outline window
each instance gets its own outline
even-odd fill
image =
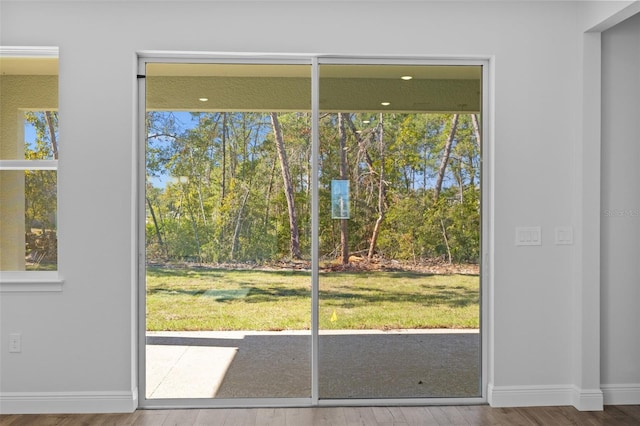
[[[58,272],[57,181],[59,136],[58,131],[58,66],[57,49],[28,49],[0,48],[0,89],[2,93],[0,109],[0,214],[0,271],[3,292],[13,284],[55,282],[59,284]],[[25,290],[24,286],[17,289]]]

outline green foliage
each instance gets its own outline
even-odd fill
[[[288,257],[290,248],[289,219],[280,166],[268,113],[246,112],[191,113],[149,112],[147,118],[147,171],[148,177],[147,254],[150,259],[189,260],[204,262],[271,262]],[[368,250],[375,222],[379,215],[378,196],[381,170],[384,175],[383,221],[376,248],[377,255],[400,260],[420,261],[433,258],[450,258],[454,262],[478,262],[480,218],[479,199],[480,154],[470,115],[460,115],[440,195],[435,199],[435,180],[452,123],[451,114],[396,114],[345,113],[346,157],[351,196],[351,217],[348,221],[349,252],[362,253]],[[309,113],[278,113],[291,175],[303,257],[309,257],[311,245],[311,122]],[[330,180],[340,178],[340,146],[337,113],[323,114],[320,121],[319,186],[320,256],[331,260],[340,254],[340,221],[331,218]],[[157,218],[152,220],[151,209]]]
[[[27,243],[26,252],[28,259],[36,264],[35,269],[47,269],[46,263],[53,264],[57,261],[57,172],[53,170],[26,170],[24,174],[25,216],[26,239]],[[51,111],[44,112],[24,112],[25,122],[35,130],[35,139],[24,142],[24,160],[53,160],[58,158],[58,113]]]

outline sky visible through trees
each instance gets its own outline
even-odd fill
[[[147,242],[147,256],[150,261],[247,262],[265,263],[295,259],[309,260],[311,243],[311,114],[304,112],[229,112],[201,113],[152,111],[147,113]],[[350,255],[418,262],[437,258],[456,263],[477,263],[479,254],[480,210],[480,149],[478,116],[473,114],[360,113],[320,113],[319,187],[320,255],[322,260],[342,259],[346,263]],[[350,195],[350,219],[333,219],[331,215],[331,180],[348,179]]]
[[[244,262],[265,263],[295,259],[309,260],[311,243],[311,119],[308,113],[219,112],[213,113],[149,112],[147,116],[147,149],[146,232],[147,256],[150,261]],[[347,264],[350,256],[389,259],[414,262],[437,259],[455,263],[477,263],[479,254],[480,146],[477,114],[365,113],[322,113],[320,119],[319,188],[320,210],[320,255],[322,260],[339,260]],[[28,228],[55,229],[54,220],[46,207],[56,195],[55,184],[44,172],[37,183],[32,171],[26,189]],[[27,114],[25,125],[25,158],[53,159],[56,155],[44,112]],[[334,219],[331,213],[331,180],[347,180],[349,189],[349,219]],[[273,117],[280,128],[283,151],[280,157]],[[297,230],[292,229],[292,213]],[[291,248],[295,239],[298,252]],[[288,202],[286,187],[292,196]]]
[[[57,172],[53,170],[24,170],[25,242],[25,254],[27,268],[36,270],[56,268],[57,264]],[[58,160],[58,114],[54,111],[29,111],[24,113],[24,160]]]

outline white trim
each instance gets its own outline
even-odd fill
[[[343,64],[366,65],[412,65],[435,66],[449,66],[453,65],[470,66],[474,66],[487,65],[490,58],[488,56],[476,55],[465,56],[455,55],[440,55],[436,57],[427,57],[419,55],[385,55],[381,56],[361,55],[354,54],[352,55],[313,55],[318,57],[319,63],[325,65]]]
[[[50,46],[0,46],[0,56],[5,57],[37,57],[41,58],[46,57],[57,58],[59,55],[59,48]]]
[[[35,292],[61,292],[64,281],[57,271],[0,271],[0,293]],[[49,58],[59,58],[59,48],[51,46],[0,46],[0,57]],[[0,170],[16,171],[39,170],[58,170],[58,160],[24,160],[0,160]],[[59,196],[58,185],[56,181],[56,205],[59,205]],[[57,233],[59,239],[60,233],[58,228]],[[0,405],[2,405],[2,399],[0,395]]]
[[[481,123],[482,127],[481,144],[481,172],[480,176],[481,194],[481,226],[480,293],[480,322],[479,326],[481,347],[481,394],[486,403],[488,396],[488,383],[492,382],[494,369],[494,281],[494,244],[495,168],[494,164],[495,116],[495,56],[491,56],[484,60],[482,75],[482,108]]]
[[[488,388],[488,401],[491,407],[516,407],[539,406],[554,406],[573,405],[574,399],[574,387],[570,385],[525,386],[495,386],[489,383]]]
[[[314,55],[254,53],[203,52],[199,51],[139,51],[137,53],[139,60],[139,71],[147,63],[176,63],[180,64],[193,63],[199,63],[206,64],[214,62],[217,64],[256,64],[301,65],[311,65],[311,59]]]
[[[633,384],[605,384],[601,385],[602,391],[604,395],[604,404],[609,405],[640,405],[640,383],[635,383]]]
[[[0,160],[0,170],[58,170],[58,160]]]
[[[137,343],[132,346],[132,350],[137,357],[137,384],[140,394],[139,403],[145,403],[146,399],[146,265],[146,250],[144,242],[146,237],[145,217],[146,213],[146,188],[145,184],[146,176],[146,134],[145,119],[146,113],[145,108],[146,86],[144,79],[136,79],[137,90],[134,97],[137,115],[135,119],[137,134],[137,138],[134,134],[133,149],[137,154],[134,161],[136,162],[133,172],[136,177],[133,182],[136,187],[135,195],[137,199],[132,205],[132,214],[136,222],[135,227],[136,233],[133,234],[135,239],[134,268],[137,273],[137,279],[133,282],[134,287],[133,292],[137,292],[136,308],[137,319],[134,323],[136,329]],[[137,75],[146,75],[145,59],[138,57],[137,62]]]
[[[493,386],[491,383],[488,388],[489,393],[488,400],[491,407],[516,407],[539,406],[560,406],[571,405],[581,411],[601,411],[603,408],[603,392],[599,389],[580,389],[571,385],[523,386]]]
[[[131,251],[130,260],[131,264],[130,287],[131,300],[130,305],[130,322],[129,326],[131,331],[130,342],[132,349],[130,355],[131,366],[130,377],[132,389],[137,389],[139,378],[138,374],[139,364],[139,340],[138,336],[139,332],[138,297],[139,290],[138,281],[139,277],[138,273],[140,262],[138,254],[141,241],[139,234],[139,224],[144,223],[139,218],[138,194],[139,190],[138,174],[143,171],[138,168],[140,144],[136,143],[140,133],[144,134],[144,127],[139,125],[138,121],[141,116],[138,112],[140,86],[137,81],[138,57],[132,52],[131,75],[131,89],[133,94],[132,101],[132,111],[136,112],[133,118],[131,156],[131,194],[130,198],[132,211],[130,220],[131,232]]]
[[[313,85],[313,77],[319,78],[317,67],[321,64],[430,65],[452,65],[483,66],[482,135],[483,139],[482,170],[484,175],[483,192],[482,230],[486,233],[482,248],[485,265],[481,277],[482,296],[481,305],[482,361],[480,375],[480,396],[469,398],[413,398],[357,399],[320,399],[318,388],[319,379],[317,369],[317,342],[312,348],[312,378],[316,381],[310,398],[280,398],[218,399],[147,399],[145,388],[145,314],[146,306],[144,248],[142,243],[138,249],[139,274],[138,293],[138,330],[139,334],[138,355],[138,386],[141,392],[140,407],[147,408],[257,407],[350,405],[419,405],[472,404],[487,403],[487,387],[493,367],[492,311],[493,289],[493,241],[494,170],[493,161],[495,80],[494,57],[485,55],[463,56],[384,55],[380,56],[262,53],[177,52],[157,51],[138,51],[138,75],[145,76],[145,63],[223,63],[246,64],[308,64],[312,66],[312,122],[315,109],[317,121],[319,89]],[[139,129],[136,142],[139,150],[137,209],[134,213],[138,219],[138,241],[144,241],[144,213],[145,209],[144,166],[144,129]],[[144,123],[145,106],[144,85],[143,79],[139,79],[138,106],[138,123]],[[317,279],[312,272],[312,321],[317,321]],[[312,221],[317,219],[317,200],[312,201]],[[312,236],[312,253],[317,250],[317,237]],[[317,159],[311,162],[317,176]],[[312,134],[312,142],[318,143],[318,136]],[[317,340],[319,331],[315,323],[316,332],[312,334]]]
[[[574,146],[573,197],[573,205],[574,241],[572,267],[573,312],[571,349],[573,384],[577,389],[595,389],[600,387],[601,350],[600,333],[600,232],[592,232],[600,229],[600,107],[601,101],[600,50],[600,33],[584,33],[582,37],[582,72],[578,83],[579,95],[579,128]],[[578,398],[576,404],[581,405],[582,398]]]
[[[72,413],[132,413],[137,407],[137,390],[132,391],[107,391],[85,392],[6,392],[0,393],[0,400],[1,414],[27,414]]]
[[[573,401],[572,405],[580,411],[602,411],[604,403],[603,392],[599,389],[582,389],[575,387],[573,389]]]
[[[367,407],[382,406],[386,407],[391,406],[417,406],[460,405],[478,405],[487,403],[486,399],[478,397],[476,398],[470,397],[450,398],[417,398],[365,399],[321,399],[317,405],[322,407],[331,406],[362,406]]]
[[[234,398],[230,399],[200,398],[168,398],[164,399],[148,399],[140,406],[145,409],[193,409],[226,408],[280,408],[303,407],[309,407],[313,405],[310,398]]]
[[[57,292],[62,291],[62,285],[64,281],[57,271],[4,271],[0,273],[0,293],[11,292]]]

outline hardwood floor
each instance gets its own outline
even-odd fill
[[[222,409],[159,410],[139,410],[130,414],[63,414],[41,415],[0,415],[0,426],[16,426],[35,425],[39,426],[60,425],[70,426],[83,425],[151,425],[156,426],[179,425],[290,425],[294,426],[317,425],[337,426],[366,425],[431,425],[435,426],[462,425],[494,425],[517,426],[536,425],[621,426],[640,425],[640,405],[622,405],[618,406],[606,406],[603,412],[581,412],[571,407],[492,408],[487,406],[374,407],[334,407],[288,408]]]

